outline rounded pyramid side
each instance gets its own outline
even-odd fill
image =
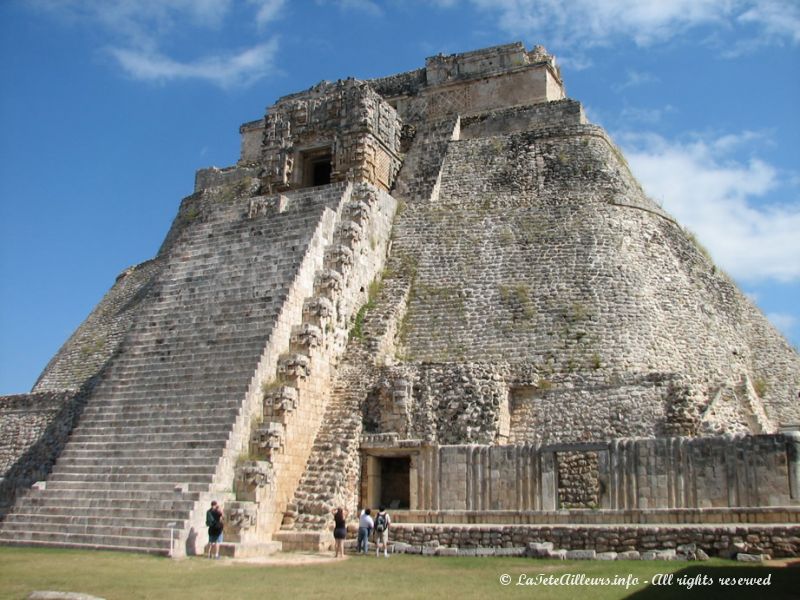
[[[689,233],[644,194],[619,151],[600,127],[580,125],[451,141],[442,168],[438,195],[430,202],[412,202],[397,220],[393,253],[397,262],[411,267],[413,278],[407,311],[400,328],[400,358],[409,364],[488,363],[497,365],[511,392],[510,409],[514,413],[514,386],[535,388],[533,395],[522,403],[530,418],[516,416],[521,428],[515,439],[595,439],[631,435],[775,430],[779,424],[799,421],[800,356],[714,263]]]

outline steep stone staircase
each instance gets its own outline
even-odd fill
[[[410,149],[405,158],[394,187],[393,194],[397,199],[409,202],[419,201],[427,202],[438,194],[438,186],[442,164],[450,141],[458,138],[460,131],[460,119],[456,116],[451,116],[433,122],[421,124]]]
[[[194,544],[198,532],[190,526],[193,514],[202,511],[213,496],[223,500],[230,491],[220,474],[231,470],[223,458],[226,448],[242,434],[240,414],[244,397],[293,280],[327,207],[343,196],[343,184],[288,194],[288,205],[282,213],[248,216],[248,199],[222,201],[202,196],[180,212],[185,224],[132,327],[89,398],[79,422],[44,486],[36,486],[22,496],[0,527],[0,543],[119,549],[162,554],[171,553],[172,528],[178,533],[180,553]]]
[[[247,553],[280,527],[286,507],[304,474],[318,430],[325,429],[332,406],[338,403],[336,389],[331,393],[334,377],[348,368],[340,363],[347,341],[348,332],[358,309],[367,299],[371,283],[382,271],[396,202],[392,197],[366,184],[354,184],[350,200],[344,204],[330,243],[325,249],[323,263],[315,274],[312,294],[303,300],[302,321],[292,327],[289,350],[279,356],[274,376],[266,378],[262,409],[250,438],[249,459],[236,464],[235,490],[238,500],[230,505],[235,514],[235,522],[230,540],[236,543],[223,551],[236,554]],[[357,447],[357,433],[352,444]]]
[[[372,358],[358,341],[353,341],[348,348],[345,358],[340,367],[331,398],[305,470],[292,502],[286,509],[282,530],[323,530],[329,525],[330,511],[338,505],[350,506],[348,495],[352,495],[353,481],[358,479],[360,462],[358,456],[362,426],[362,404],[375,378],[374,370],[369,368]]]

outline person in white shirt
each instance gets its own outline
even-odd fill
[[[371,509],[367,508],[361,511],[359,519],[359,524],[357,546],[357,551],[359,552],[368,553],[368,543],[369,537],[374,526],[374,521],[370,515]]]

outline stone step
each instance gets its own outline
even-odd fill
[[[65,534],[57,531],[39,530],[13,531],[13,538],[4,532],[0,533],[0,543],[12,542],[16,545],[23,545],[44,543],[49,544],[57,544],[68,547],[89,547],[99,549],[136,549],[133,551],[148,551],[166,554],[169,550],[169,537],[161,538],[125,536],[100,535],[76,533],[69,533]]]
[[[115,422],[81,422],[73,431],[71,439],[77,439],[76,436],[95,435],[108,436],[127,435],[154,435],[172,433],[179,431],[186,433],[204,434],[211,432],[229,432],[232,426],[230,422],[221,422],[220,418],[211,414],[192,418],[176,419],[169,419],[159,418],[154,415],[154,419],[146,420],[140,419]],[[236,416],[233,412],[231,416]]]
[[[201,357],[222,353],[231,354],[238,352],[248,353],[265,341],[266,330],[262,327],[265,322],[264,315],[260,315],[256,323],[247,322],[237,323],[228,326],[235,329],[226,336],[218,335],[219,329],[212,326],[203,327],[195,323],[185,325],[188,331],[180,331],[177,336],[174,331],[169,341],[165,341],[156,334],[144,333],[137,334],[138,348],[129,350],[127,356],[131,358],[144,359],[161,358],[171,351],[170,360],[176,357],[176,351],[189,351],[199,353]],[[217,320],[224,320],[225,316],[218,316]]]
[[[198,478],[194,481],[199,482],[211,477],[216,465],[215,463],[209,463],[194,465],[172,465],[168,464],[156,465],[143,465],[139,463],[121,465],[99,462],[92,464],[79,465],[73,464],[69,465],[63,464],[59,461],[51,472],[48,481],[65,480],[91,480],[91,478],[120,478],[119,481],[132,480],[138,478],[142,481],[152,480],[156,481],[160,478],[169,477],[187,477]]]
[[[165,456],[173,456],[176,461],[183,462],[188,459],[196,459],[205,457],[216,462],[224,445],[220,442],[213,445],[206,444],[191,448],[173,448],[150,447],[145,448],[132,446],[124,449],[107,449],[91,447],[76,448],[68,443],[58,460],[85,459],[95,458],[113,462],[123,459],[139,460],[141,464],[148,464],[150,460],[156,459]]]
[[[124,544],[93,543],[81,542],[77,542],[74,537],[67,541],[47,539],[32,539],[30,536],[23,540],[12,537],[4,536],[0,530],[0,545],[15,546],[33,546],[55,548],[92,549],[93,550],[112,550],[117,551],[143,553],[165,556],[169,554],[169,541],[166,548],[134,545],[137,540],[126,539]]]
[[[211,441],[228,439],[230,431],[230,426],[225,428],[217,427],[206,430],[202,428],[173,428],[170,432],[122,431],[100,433],[77,431],[70,435],[69,443],[90,444],[100,444],[106,447],[127,444],[133,444],[140,446],[157,443],[167,444],[178,443],[182,441],[189,441],[188,437],[194,433],[197,437]],[[191,441],[197,441],[196,437]]]
[[[90,511],[95,515],[99,509],[142,510],[161,511],[190,512],[194,506],[195,499],[184,499],[182,495],[174,494],[179,497],[175,499],[131,498],[117,497],[112,498],[100,496],[94,497],[83,494],[76,494],[60,493],[47,496],[35,497],[26,495],[22,504],[26,512],[54,511],[60,514],[57,509],[67,506],[81,509],[85,512]]]
[[[191,438],[180,436],[167,439],[128,440],[122,441],[115,440],[105,441],[79,441],[69,442],[66,451],[72,451],[85,450],[98,452],[105,455],[113,454],[117,451],[124,453],[130,450],[136,451],[159,450],[168,453],[173,453],[179,449],[191,449],[207,447],[220,448],[224,446],[228,436],[218,434],[205,439]]]
[[[152,457],[145,464],[141,458],[125,458],[119,457],[111,464],[107,458],[92,456],[67,458],[59,457],[52,471],[54,473],[75,471],[80,472],[84,470],[95,472],[145,473],[149,471],[166,472],[201,473],[216,466],[217,456],[211,457],[202,456],[196,457],[168,457],[160,456]]]
[[[72,500],[86,502],[102,501],[106,500],[113,501],[118,500],[123,501],[186,502],[199,500],[200,496],[203,491],[175,492],[173,488],[149,490],[139,489],[121,489],[117,488],[105,489],[90,488],[86,489],[77,489],[69,488],[65,489],[53,488],[48,487],[44,490],[31,490],[27,500],[31,501],[41,498],[49,500]]]
[[[231,410],[228,414],[215,416],[217,423],[202,426],[196,425],[201,416],[195,413],[185,417],[137,418],[122,418],[118,420],[96,421],[81,422],[73,431],[73,435],[82,434],[102,434],[109,435],[126,434],[131,435],[167,433],[180,430],[197,435],[201,435],[208,431],[230,431],[236,420],[238,411]]]
[[[134,423],[150,421],[160,419],[166,420],[177,419],[201,419],[216,416],[221,419],[227,416],[232,416],[239,412],[240,406],[240,400],[234,401],[217,399],[203,400],[193,404],[186,401],[178,403],[174,401],[156,402],[150,401],[142,401],[130,400],[126,403],[121,402],[113,405],[86,407],[81,416],[81,423],[94,423],[101,424],[124,419]]]
[[[213,473],[202,475],[184,475],[172,473],[168,474],[129,475],[107,474],[96,475],[67,473],[62,475],[51,475],[47,480],[47,489],[51,491],[58,490],[88,490],[92,491],[107,490],[134,490],[156,492],[174,492],[177,484],[188,484],[190,492],[206,492],[211,484],[213,477]]]
[[[25,514],[38,514],[41,521],[50,518],[92,518],[113,520],[120,519],[127,521],[137,521],[151,519],[164,523],[185,520],[188,516],[188,510],[182,510],[155,508],[149,503],[144,503],[140,506],[121,507],[117,506],[93,506],[89,515],[85,506],[65,505],[52,504],[40,505],[33,504],[27,505],[20,509],[20,519]],[[11,519],[18,513],[10,513],[5,519]]]
[[[27,532],[51,532],[57,535],[69,536],[74,534],[81,535],[105,537],[147,538],[158,539],[170,539],[170,529],[165,527],[147,527],[113,524],[96,524],[65,522],[59,523],[57,528],[53,527],[54,523],[50,521],[37,520],[35,515],[32,520],[25,522],[18,520],[9,522],[4,521],[2,527],[3,534],[13,533],[22,536]]]
[[[150,355],[138,355],[125,358],[125,362],[120,362],[107,372],[118,381],[125,381],[130,377],[143,378],[140,382],[145,388],[172,383],[179,381],[184,377],[207,382],[213,390],[216,381],[218,390],[228,389],[231,381],[254,368],[258,354],[253,355],[264,347],[260,341],[249,348],[230,352],[212,352],[197,354],[193,357],[188,355],[192,350],[179,351],[185,353],[168,359],[164,353],[154,352]],[[106,389],[101,385],[100,390]]]
[[[6,516],[2,528],[10,528],[19,524],[27,525],[31,523],[41,523],[53,526],[70,525],[87,526],[128,527],[133,523],[137,527],[169,531],[169,524],[174,523],[174,529],[179,530],[185,526],[186,520],[177,518],[171,512],[168,517],[155,518],[146,511],[141,511],[137,514],[130,511],[121,511],[117,516],[87,515],[83,511],[72,514],[53,514],[45,512],[39,513],[30,512],[24,513],[12,513]]]

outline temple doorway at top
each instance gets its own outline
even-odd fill
[[[302,157],[303,187],[313,187],[330,184],[332,173],[332,154],[330,148],[319,149],[302,152]]]

